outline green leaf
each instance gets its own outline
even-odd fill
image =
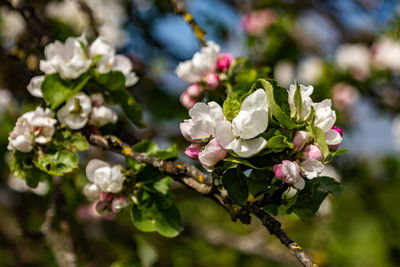
[[[273,179],[274,175],[273,173],[264,171],[256,170],[253,169],[249,176],[247,180],[248,187],[249,189],[249,193],[256,197],[265,192],[268,187]]]
[[[71,137],[70,145],[72,146],[74,150],[76,150],[83,151],[88,149],[89,144],[86,138],[81,134],[77,132],[74,132]]]
[[[302,101],[301,90],[300,86],[296,81],[295,86],[296,84],[296,90],[294,96],[294,102],[296,109],[296,113],[295,118],[296,116],[297,121],[300,121],[301,120],[302,110]]]
[[[11,156],[9,163],[10,169],[14,176],[18,177],[25,180],[28,186],[32,188],[36,188],[39,182],[51,178],[47,173],[43,172],[34,166],[33,162],[34,154],[32,153],[24,153],[15,151]]]
[[[266,92],[268,101],[270,106],[271,115],[275,117],[281,124],[290,129],[295,128],[299,126],[291,120],[290,116],[283,111],[281,107],[285,108],[287,111],[288,104],[287,91],[280,87],[273,87],[269,82],[264,79],[258,79],[257,82],[253,86],[257,87],[259,83],[263,87]],[[280,102],[279,106],[275,100],[275,96]],[[285,101],[282,99],[286,97]]]
[[[268,168],[268,166],[264,167],[259,167],[253,164],[248,160],[243,158],[237,157],[231,156],[233,155],[227,155],[223,160],[227,162],[239,163],[240,164],[250,167],[254,169],[261,170]]]
[[[234,168],[227,170],[223,175],[222,182],[225,188],[228,192],[228,194],[232,200],[239,204],[244,204],[248,198],[249,192],[248,186],[246,181],[246,177],[244,175],[239,169],[240,168]]]
[[[338,149],[337,151],[333,152],[332,153],[332,154],[334,157],[343,155],[344,154],[347,152],[348,152],[348,148],[343,148],[345,149]]]
[[[237,116],[240,111],[241,107],[241,102],[233,96],[230,94],[228,94],[226,99],[223,104],[223,112],[226,118],[227,119],[231,121]]]
[[[152,196],[156,199],[151,207],[147,207],[134,204],[132,210],[131,215],[134,225],[140,230],[146,232],[151,232],[156,231],[162,235],[166,237],[174,237],[178,235],[182,230],[182,226],[179,212],[177,208],[173,202],[170,196],[162,197]]]
[[[87,73],[83,74],[82,76],[75,80],[62,80],[58,73],[53,73],[55,74],[46,75],[44,80],[41,86],[41,88],[45,102],[49,105],[52,110],[56,109],[71,97],[79,92],[87,83],[92,76]]]
[[[100,73],[97,71],[95,71],[95,78],[96,82],[102,86],[104,91],[108,92],[113,101],[120,104],[126,115],[136,126],[140,127],[144,127],[145,125],[142,120],[142,108],[138,105],[136,101],[130,93],[126,90],[125,83],[125,77],[123,73],[119,71],[111,71],[107,73]]]
[[[174,144],[167,148],[163,150],[159,150],[158,146],[153,142],[149,140],[144,140],[140,142],[131,147],[135,152],[145,153],[150,156],[157,157],[163,160],[171,159],[179,157],[178,156],[178,151],[176,145],[177,144]]]
[[[63,175],[71,172],[78,168],[79,160],[77,154],[69,151],[65,149],[61,149],[56,151],[48,152],[42,155],[40,155],[34,161],[35,166],[41,170],[51,175]]]
[[[266,150],[263,154],[274,152],[272,153],[278,153],[283,151],[287,148],[293,148],[293,144],[287,140],[287,137],[282,135],[277,135],[272,137],[267,141]]]
[[[311,180],[307,180],[306,183],[305,188],[297,193],[297,198],[295,198],[296,202],[290,206],[286,213],[295,212],[301,219],[308,219],[314,217],[323,201],[329,193],[333,194],[334,196],[338,196],[342,192],[343,188],[341,184],[336,181],[332,178],[328,177],[318,177]]]
[[[153,184],[154,189],[155,189],[160,193],[164,195],[167,195],[168,192],[170,187],[171,181],[174,180],[170,177],[168,176],[158,181]]]
[[[151,267],[158,260],[159,256],[157,249],[154,245],[147,241],[143,236],[136,234],[135,237],[137,248],[137,253],[141,263],[143,267]]]

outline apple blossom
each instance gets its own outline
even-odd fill
[[[384,37],[379,40],[372,45],[373,63],[378,67],[384,69],[388,69],[396,72],[400,72],[400,42],[388,37]]]
[[[55,125],[57,122],[55,119],[51,118],[52,112],[48,109],[43,109],[39,106],[32,114],[32,115],[30,119],[30,122],[32,129],[35,143],[44,144],[50,142],[51,139],[55,131]]]
[[[67,24],[79,32],[87,31],[90,27],[90,19],[84,10],[81,9],[79,2],[71,0],[65,0],[63,1],[52,1],[47,4],[44,11],[47,17],[61,21]]]
[[[312,179],[319,176],[321,173],[324,167],[324,164],[320,161],[312,158],[308,158],[308,159],[302,162],[301,165],[301,170],[303,175],[309,179]]]
[[[305,160],[309,159],[313,159],[317,160],[322,161],[323,157],[322,153],[319,147],[311,144],[312,145],[308,145],[303,151],[303,159]]]
[[[355,104],[359,98],[359,94],[357,90],[357,89],[350,85],[343,83],[336,83],[332,88],[332,99],[333,105],[339,109],[344,110],[345,110],[349,108]]]
[[[325,132],[329,131],[332,127],[334,124],[336,120],[336,115],[335,111],[332,110],[331,107],[332,104],[330,99],[326,99],[321,102],[312,104],[312,105],[315,110],[315,125]]]
[[[58,73],[62,79],[73,79],[77,78],[82,74],[87,71],[93,61],[86,56],[84,46],[88,45],[87,44],[86,37],[83,34],[80,38],[70,37],[66,40],[64,44],[59,41],[51,43],[45,47],[45,60],[40,60],[40,70],[47,74]]]
[[[193,121],[191,118],[190,120],[186,120],[182,123],[180,123],[180,128],[182,136],[188,141],[191,142],[196,142],[190,136],[190,131],[193,126]],[[200,140],[199,140],[200,142],[202,141]]]
[[[258,89],[250,95],[245,98],[242,104],[240,112],[232,121],[232,123],[226,120],[218,123],[215,129],[215,135],[222,147],[229,150],[233,150],[238,155],[242,157],[249,157],[257,153],[263,149],[268,142],[262,137],[254,138],[266,130],[268,125],[268,110],[269,106],[266,94],[263,89]]]
[[[321,77],[323,73],[323,62],[321,58],[317,57],[309,57],[301,61],[298,67],[298,75],[297,73],[298,81],[300,82],[308,84],[312,84],[318,82]]]
[[[189,110],[189,114],[191,118],[192,123],[190,129],[188,129],[190,139],[200,142],[203,139],[207,139],[214,135],[214,130],[216,125],[225,120],[223,112],[222,107],[217,104],[217,103],[213,101],[206,104],[204,103],[197,103]]]
[[[326,141],[329,147],[330,148],[336,150],[338,149],[341,142],[342,142],[343,136],[343,132],[341,128],[337,126],[333,126],[329,131],[325,133],[325,135]]]
[[[289,86],[292,81],[293,83],[293,81],[295,77],[295,67],[293,63],[289,61],[284,60],[280,60],[274,67],[274,77],[278,83],[285,87]]]
[[[31,192],[37,195],[42,196],[46,195],[48,192],[50,188],[48,181],[43,181],[39,182],[36,188],[32,188],[28,186],[25,180],[17,177],[12,174],[10,174],[7,181],[8,186],[12,189],[19,192]]]
[[[336,51],[335,56],[335,61],[339,68],[346,71],[348,70],[355,78],[359,80],[363,80],[369,75],[370,71],[370,51],[365,45],[361,44],[344,44],[339,47]]]
[[[312,140],[312,136],[309,132],[303,131],[296,131],[294,134],[292,142],[294,147],[293,148],[295,152],[299,152],[302,150],[306,143],[308,143]]]
[[[100,73],[106,73],[112,70],[121,71],[124,75],[126,80],[125,83],[126,86],[132,86],[138,82],[138,78],[134,72],[132,71],[133,69],[132,63],[128,57],[121,55],[116,55],[115,50],[112,44],[102,37],[98,37],[89,47],[89,55],[94,58],[99,55],[100,57],[97,62],[97,68]]]
[[[9,140],[8,149],[11,150],[14,148],[19,151],[25,153],[30,152],[33,148],[33,142],[31,132],[31,126],[28,120],[28,119],[23,116],[21,116],[17,121],[16,125],[13,130],[9,135]]]
[[[200,144],[196,143],[192,143],[191,145],[186,148],[184,153],[189,157],[192,159],[197,160],[198,158],[199,153],[201,152],[201,148],[202,148]]]
[[[70,128],[74,130],[80,129],[84,127],[88,121],[90,113],[92,109],[92,105],[89,97],[82,93],[78,93],[70,98],[67,102],[57,113],[57,117],[60,122],[66,124]]]
[[[29,85],[28,83],[27,89],[33,96],[42,98],[43,96],[41,89],[41,86],[45,78],[44,74],[39,76],[36,76],[31,79]]]
[[[191,97],[193,98],[197,98],[201,97],[204,91],[204,88],[200,85],[196,83],[194,83],[186,89],[187,94]]]
[[[232,55],[233,54],[227,53],[221,53],[218,55],[217,62],[217,70],[221,72],[224,72],[228,70],[234,59]]]
[[[208,41],[206,47],[202,47],[200,52],[196,52],[191,60],[188,60],[180,63],[176,69],[176,73],[179,78],[185,81],[192,83],[198,82],[204,78],[208,73],[213,73],[216,67],[216,63],[218,54],[220,50],[220,47],[212,41]]]
[[[302,109],[299,115],[300,120],[305,120],[309,115],[311,111],[311,107],[313,103],[311,97],[310,97],[313,92],[314,88],[310,85],[306,87],[306,86],[299,84],[302,103]],[[297,88],[295,84],[291,84],[290,87],[288,94],[289,94],[289,98],[288,99],[291,112],[291,117],[295,117],[298,112],[297,109],[295,105],[295,101],[294,99]]]
[[[219,79],[219,75],[215,73],[210,73],[206,75],[205,80],[205,81],[207,85],[211,90],[215,89],[219,85],[220,81]]]
[[[10,105],[13,101],[13,97],[11,92],[9,90],[5,89],[0,89],[0,119],[1,117],[1,113],[3,113]]]
[[[94,201],[100,198],[101,189],[96,184],[92,183],[89,183],[85,185],[83,189],[83,193],[87,198],[90,201]]]
[[[190,109],[196,104],[196,100],[191,97],[188,93],[187,91],[186,91],[182,93],[180,97],[180,101],[183,106],[188,109]]]
[[[108,124],[111,123],[116,123],[118,119],[118,117],[115,111],[103,105],[104,106],[97,107],[93,107],[92,111],[90,116],[89,125],[94,126],[98,128]]]
[[[11,46],[24,31],[26,27],[26,23],[24,19],[19,12],[10,9],[3,5],[0,9],[0,16],[1,20],[0,27],[0,37],[1,41],[4,46]]]
[[[293,184],[294,187],[298,189],[303,189],[305,184],[305,180],[301,177],[300,172],[300,166],[295,162],[294,162],[287,160],[283,160],[282,163],[278,164],[274,166],[275,177],[278,179],[290,184]]]
[[[107,163],[101,160],[93,159],[88,164],[86,170],[86,175],[89,180],[93,183],[97,185],[103,192],[117,193],[121,191],[124,178],[121,172],[121,169],[117,166],[112,167]]]
[[[252,11],[244,15],[243,16],[241,20],[241,24],[244,31],[252,35],[259,36],[262,34],[267,27],[276,21],[276,12],[272,9],[264,9],[262,10],[258,10]]]
[[[119,197],[115,197],[112,201],[111,206],[113,212],[117,212],[126,207],[129,205],[128,199],[124,196],[117,196]]]
[[[213,167],[213,166],[221,160],[224,159],[228,151],[221,146],[216,138],[214,138],[206,145],[203,151],[202,151],[198,154],[198,158],[200,162],[204,167],[209,168]]]

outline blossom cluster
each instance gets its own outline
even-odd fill
[[[112,166],[108,163],[97,159],[92,159],[88,164],[86,170],[86,175],[90,182],[91,183],[86,184],[83,190],[84,195],[91,201],[95,201],[95,209],[101,214],[112,212],[117,212],[128,205],[128,199],[123,195],[117,193],[121,192],[123,186],[123,182],[125,178],[121,171],[121,167],[118,165]]]
[[[180,63],[176,69],[177,76],[186,82],[193,83],[187,89],[186,91],[181,94],[180,99],[182,105],[188,109],[192,108],[196,102],[202,98],[205,90],[214,90],[219,86],[220,82],[226,78],[226,73],[228,70],[234,59],[232,55],[228,53],[219,53],[220,49],[219,45],[216,44],[210,40],[205,47],[202,47],[200,52],[196,52],[191,60],[188,60]]]
[[[183,136],[192,143],[185,152],[191,159],[198,159],[205,168],[210,169],[229,154],[241,158],[250,158],[258,155],[265,149],[269,141],[262,136],[269,128],[275,126],[269,126],[270,106],[268,96],[265,90],[261,88],[253,92],[244,99],[236,116],[231,120],[227,119],[220,105],[216,102],[202,103],[196,103],[189,111],[190,118],[179,125]],[[305,129],[294,132],[292,139],[293,148],[290,152],[297,157],[292,161],[285,159],[281,163],[274,166],[275,176],[287,183],[292,184],[297,188],[303,188],[305,183],[303,177],[310,179],[317,177],[322,171],[324,167],[324,156],[312,133],[312,127],[318,127],[323,134],[326,144],[333,151],[337,150],[342,140],[342,132],[340,128],[334,125],[336,120],[336,113],[331,108],[331,100],[327,99],[318,103],[314,103],[311,98],[313,87],[295,84],[290,86],[288,93],[288,103],[290,107],[290,113],[292,120],[306,125]],[[300,97],[301,101],[295,100],[296,97]]]

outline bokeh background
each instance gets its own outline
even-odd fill
[[[269,75],[286,87],[295,80],[314,87],[315,102],[330,97],[337,112],[338,124],[345,129],[343,146],[350,151],[334,161],[331,167],[326,169],[326,174],[341,181],[345,189],[341,196],[325,200],[317,216],[309,221],[302,221],[294,215],[281,214],[279,218],[288,234],[305,248],[320,266],[400,266],[400,115],[400,2],[393,0],[270,0],[187,0],[185,6],[207,33],[206,38],[220,44],[223,52],[229,52],[238,57],[248,57],[255,65],[270,67]],[[54,39],[64,40],[71,35],[77,36],[84,32],[93,37],[96,31],[110,40],[118,47],[118,51],[130,57],[141,80],[131,90],[145,110],[145,119],[150,126],[142,131],[123,121],[137,137],[153,139],[161,148],[177,142],[181,151],[188,145],[180,135],[178,123],[187,117],[187,111],[179,102],[179,95],[189,86],[175,75],[174,70],[179,62],[190,58],[201,48],[191,29],[180,16],[175,14],[170,2],[165,0],[82,0],[44,1],[26,1],[35,13],[39,22],[34,25],[27,24],[19,13],[6,1],[0,2],[0,173],[0,266],[55,266],[54,257],[40,232],[51,193],[50,185],[44,183],[36,190],[29,189],[23,181],[10,175],[8,169],[7,137],[18,116],[40,102],[29,94],[25,87],[37,72],[38,61],[43,54],[43,45],[37,37],[43,31]],[[91,210],[90,204],[80,192],[87,179],[81,170],[62,179],[62,187],[66,202],[65,212],[72,223],[71,231],[80,266],[247,266],[299,266],[294,257],[256,221],[248,226],[232,221],[224,209],[176,184],[173,188],[185,229],[177,238],[168,239],[153,233],[141,233],[135,229],[127,212],[121,212],[114,218],[97,217]],[[93,149],[81,156],[83,166],[92,155],[121,163],[121,158]]]

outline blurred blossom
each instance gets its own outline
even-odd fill
[[[392,126],[392,135],[393,141],[395,144],[397,150],[400,150],[400,115],[398,115],[393,119]]]
[[[337,181],[340,182],[342,179],[340,175],[336,169],[330,165],[325,165],[325,167],[321,173],[320,175],[323,176],[325,176],[333,178]]]
[[[17,12],[7,9],[9,8],[2,7],[0,10],[0,34],[1,42],[6,46],[11,46],[16,40],[23,32],[25,29],[26,24],[24,20],[21,15]]]
[[[332,97],[333,105],[337,108],[341,110],[346,110],[352,107],[359,99],[359,93],[356,88],[350,85],[343,83],[338,83],[333,86],[332,91]]]
[[[3,113],[7,108],[9,106],[13,99],[12,95],[10,91],[6,89],[0,89],[0,113]]]
[[[321,77],[323,73],[323,62],[321,58],[317,57],[309,57],[301,61],[298,67],[297,76],[298,82],[300,82],[306,84],[313,84],[318,82]]]
[[[274,77],[280,85],[287,88],[293,81],[295,77],[295,67],[293,63],[289,61],[283,60],[278,62],[275,66],[274,71]]]
[[[47,181],[39,182],[38,186],[36,188],[32,188],[27,185],[24,179],[19,178],[11,174],[10,174],[8,179],[7,182],[8,186],[12,189],[19,192],[31,192],[37,195],[42,196],[43,196],[47,194],[49,190],[49,185]]]
[[[343,44],[336,49],[335,56],[335,62],[340,69],[344,71],[349,71],[354,78],[359,80],[363,80],[369,76],[370,72],[370,52],[368,48],[363,44]]]
[[[72,0],[66,0],[61,2],[53,1],[47,4],[45,8],[45,12],[46,16],[52,19],[61,21],[65,23],[78,32],[75,33],[82,33],[87,31],[90,27],[90,21],[89,17],[82,9],[78,1]]]
[[[372,49],[372,55],[373,63],[378,67],[384,69],[388,69],[396,72],[400,72],[400,41],[392,39],[388,37],[384,37],[373,44]]]
[[[276,12],[272,9],[265,9],[261,10],[257,10],[244,14],[241,20],[241,26],[243,30],[247,33],[251,35],[258,36],[262,35],[266,28],[276,21],[277,15],[276,17]]]

